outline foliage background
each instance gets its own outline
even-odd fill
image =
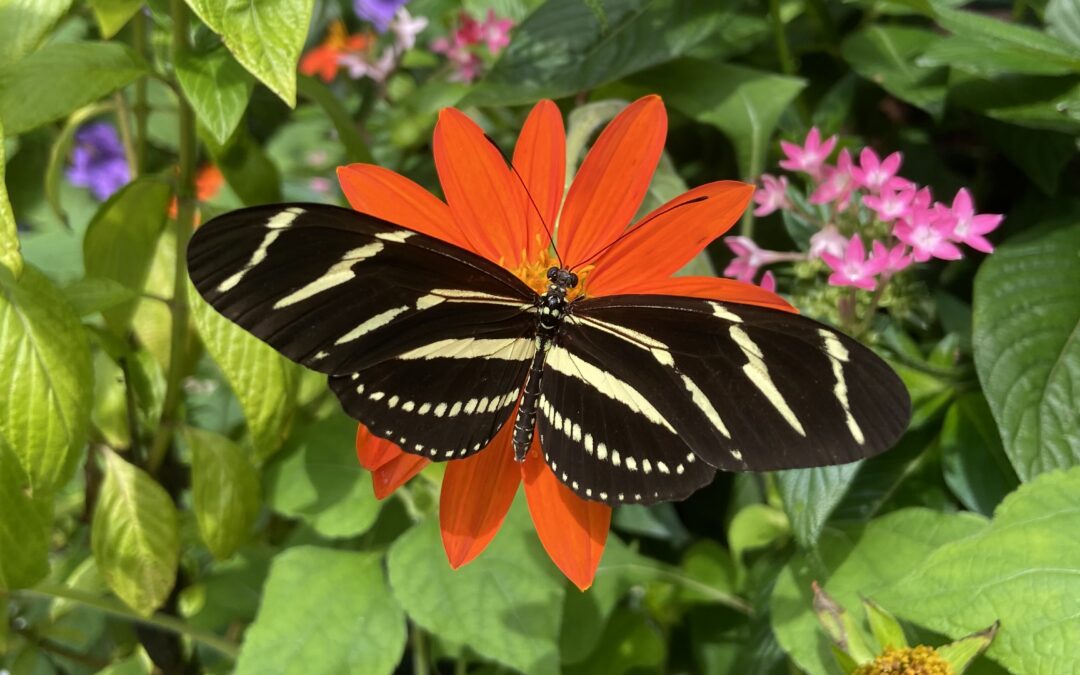
[[[413,0],[407,8],[432,22],[385,84],[339,78],[331,87],[296,73],[297,61],[337,16],[357,25],[349,4],[332,0],[148,0],[0,0],[0,123],[4,155],[0,200],[0,578],[2,668],[12,673],[274,672],[785,673],[839,673],[811,609],[812,580],[849,608],[868,595],[906,622],[910,636],[935,645],[1002,621],[1002,632],[972,673],[1080,673],[1080,549],[1080,292],[1077,139],[1080,129],[1080,7],[1075,0],[1025,0],[969,6],[926,0],[698,0]],[[179,256],[195,214],[194,172],[206,162],[219,166],[227,187],[197,209],[202,219],[241,205],[292,199],[339,200],[311,182],[349,161],[375,161],[437,189],[428,143],[439,107],[460,106],[509,147],[531,102],[554,97],[568,116],[573,160],[620,100],[647,92],[662,94],[672,117],[666,157],[647,206],[709,179],[755,179],[776,162],[779,138],[801,139],[811,124],[842,136],[842,145],[904,151],[906,175],[944,195],[968,185],[982,210],[1006,214],[994,255],[922,267],[923,321],[883,323],[870,337],[906,380],[916,407],[910,431],[895,450],[861,464],[760,475],[726,475],[682,504],[621,508],[593,589],[580,594],[549,564],[519,503],[489,550],[458,573],[446,567],[434,518],[440,470],[434,467],[381,503],[352,451],[355,425],[343,417],[319,377],[300,371],[211,311],[189,290]],[[102,204],[63,179],[77,127],[92,118],[126,125],[135,180]],[[479,16],[490,9],[517,22],[510,45],[476,83],[459,83],[426,44],[449,31],[460,10]],[[780,216],[742,226],[772,248],[792,247]],[[716,246],[695,265],[708,271],[726,255]]]

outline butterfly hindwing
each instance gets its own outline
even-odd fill
[[[293,360],[330,376],[330,384],[348,413],[368,426],[374,434],[397,442],[405,450],[440,460],[481,448],[509,417],[535,347],[535,293],[507,271],[461,248],[350,210],[318,204],[285,204],[238,210],[212,220],[196,230],[188,249],[189,273],[200,294],[218,311]]]

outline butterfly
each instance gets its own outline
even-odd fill
[[[888,449],[907,427],[911,405],[905,386],[889,366],[865,346],[833,328],[800,315],[762,307],[667,295],[573,296],[578,274],[557,264],[547,271],[548,289],[541,295],[496,263],[439,239],[351,210],[327,205],[296,203],[245,208],[214,218],[195,231],[187,252],[189,273],[198,293],[219,312],[294,361],[325,375],[346,413],[403,450],[437,462],[467,458],[483,450],[504,424],[512,424],[515,458],[523,460],[537,434],[545,462],[560,481],[581,497],[613,505],[681,500],[711,481],[716,471],[759,471],[838,464],[869,457]]]

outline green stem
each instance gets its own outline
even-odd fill
[[[213,633],[193,627],[178,618],[158,613],[147,616],[140,615],[118,602],[80,590],[51,582],[44,582],[33,588],[16,591],[14,594],[48,599],[62,598],[97,610],[109,615],[162,629],[189,638],[221,653],[235,660],[239,653],[239,645]]]
[[[776,44],[777,55],[782,72],[787,75],[794,75],[796,71],[796,66],[792,57],[781,12],[780,0],[769,0],[769,12],[772,25],[774,40]]]
[[[413,675],[428,675],[429,671],[427,657],[427,645],[425,636],[420,628],[414,623],[410,623],[410,632],[412,651]]]
[[[179,129],[179,172],[176,191],[178,207],[175,242],[176,262],[173,285],[170,360],[164,400],[159,424],[151,448],[146,467],[153,473],[159,468],[171,443],[181,400],[181,384],[185,373],[190,313],[187,297],[186,249],[194,224],[196,201],[195,181],[197,146],[195,119],[192,107],[181,91],[178,95]],[[183,0],[172,0],[173,32],[173,61],[189,48],[188,11]]]
[[[122,144],[132,177],[138,177],[139,170],[131,125],[129,105],[122,91],[117,91],[114,95],[115,111]]]
[[[146,166],[147,135],[149,108],[147,100],[147,91],[148,81],[147,77],[140,77],[135,84],[135,99],[133,109],[135,120],[135,148],[136,174],[144,173]],[[149,19],[140,10],[133,18],[133,45],[136,52],[143,58],[147,58],[147,31],[146,26]]]

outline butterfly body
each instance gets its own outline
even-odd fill
[[[587,291],[566,299],[578,282],[571,269],[551,267],[547,291],[539,294],[503,267],[455,245],[349,210],[312,203],[247,208],[211,220],[196,231],[188,250],[189,272],[199,293],[220,312],[295,361],[323,373],[347,413],[406,452],[437,461],[464,459],[484,450],[505,424],[513,423],[512,450],[519,461],[537,444],[550,471],[580,497],[612,504],[681,500],[710,481],[716,470],[757,471],[851,462],[885,451],[906,428],[910,406],[905,388],[890,367],[863,345],[812,319],[772,309],[697,298],[645,294],[590,297]]]

